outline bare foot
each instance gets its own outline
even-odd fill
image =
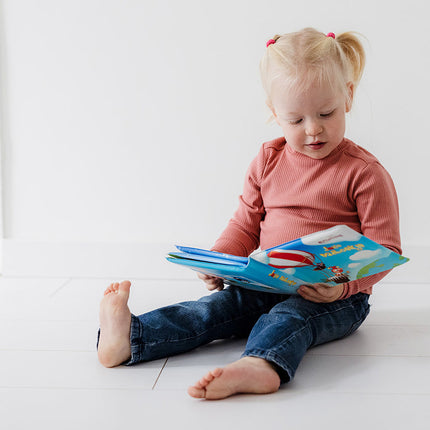
[[[106,367],[114,367],[119,365],[127,360],[131,357],[130,338],[130,334],[131,314],[127,304],[131,285],[130,281],[124,281],[119,284],[115,283],[111,284],[105,291],[100,307],[100,337],[98,347],[98,356],[100,363]]]
[[[269,362],[263,359],[255,357],[244,357],[239,360],[226,366],[225,368],[217,368],[207,374],[194,385],[188,388],[188,394],[193,397],[197,398],[216,399],[222,399],[238,393],[243,393],[266,394],[275,392],[279,389],[280,383],[280,377]]]

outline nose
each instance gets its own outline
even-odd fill
[[[307,135],[310,136],[316,136],[322,133],[323,129],[322,125],[317,121],[316,120],[312,120],[308,122],[305,129]]]

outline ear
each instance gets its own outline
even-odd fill
[[[347,85],[347,91],[348,97],[346,101],[345,108],[345,112],[350,112],[352,105],[354,93],[354,85],[352,82],[348,82]]]
[[[274,107],[270,99],[267,99],[266,101],[266,105],[268,106],[271,111],[274,118],[278,125],[280,125],[279,120]]]

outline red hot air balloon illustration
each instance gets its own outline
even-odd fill
[[[272,250],[267,255],[269,259],[269,266],[280,269],[300,267],[314,265],[315,258],[314,255],[308,252],[296,250]]]
[[[318,270],[323,272],[327,277],[327,273],[323,270],[327,267],[321,262],[316,261],[316,257],[309,252],[297,250],[275,250],[267,252],[267,256],[269,259],[268,265],[277,269],[297,268],[307,266],[313,266],[313,270]],[[341,283],[348,282],[349,280],[347,273],[335,273],[334,277],[332,272],[330,273],[326,280],[330,282]]]

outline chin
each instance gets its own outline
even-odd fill
[[[305,154],[311,158],[316,159],[322,159],[328,156],[333,151],[331,150],[323,150],[321,151],[306,151]]]

